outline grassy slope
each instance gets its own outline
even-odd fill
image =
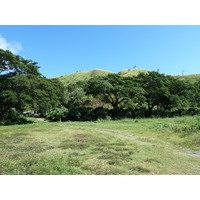
[[[119,75],[127,77],[128,76],[136,76],[140,73],[142,72],[145,73],[149,72],[149,70],[139,69],[126,69],[124,70],[123,70],[118,73]]]
[[[200,74],[194,74],[190,75],[185,75],[173,76],[175,77],[182,80],[185,80],[193,82],[198,81],[200,80]]]
[[[124,76],[136,76],[140,73],[142,72],[145,73],[149,72],[149,70],[139,69],[126,69],[121,71],[117,74]],[[190,75],[175,75],[173,76],[179,79],[184,80],[185,80],[193,82],[200,80],[200,74],[192,74]]]
[[[78,72],[71,74],[63,76],[58,77],[54,77],[57,78],[66,86],[70,84],[73,84],[79,81],[86,81],[92,78],[104,76],[114,72],[112,72],[104,70],[95,69],[95,70],[88,71]],[[118,73],[119,75],[126,76],[135,76],[139,74],[141,72],[148,72],[148,70],[138,69],[129,69],[131,70],[126,69],[128,70],[123,70]]]
[[[80,72],[78,72],[71,74],[63,76],[57,77],[64,85],[73,84],[79,81],[86,81],[92,78],[93,78],[101,76],[105,76],[113,72],[110,72],[108,71],[95,69],[95,70]]]
[[[92,78],[104,76],[108,75],[109,73],[113,73],[113,72],[102,70],[96,69],[94,70],[81,72],[77,72],[72,74],[67,75],[58,77],[54,77],[57,78],[66,86],[69,84],[73,84],[79,81],[86,81]],[[127,77],[128,76],[136,76],[141,72],[147,73],[150,70],[138,69],[126,69],[124,70],[123,70],[118,73],[119,75]],[[199,80],[200,80],[200,74],[194,74],[192,75],[174,76],[175,77],[184,80],[192,81],[193,82]]]
[[[181,117],[183,118],[153,119],[124,120],[116,121],[80,122],[59,122],[53,123],[38,121],[32,124],[0,127],[0,174],[200,174],[200,159],[187,155],[188,151],[185,147],[199,150],[200,136],[200,117]]]

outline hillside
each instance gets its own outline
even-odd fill
[[[151,70],[139,69],[127,69],[123,70],[117,73],[122,76],[137,76],[139,73],[144,72],[142,73],[147,73]],[[189,75],[174,75],[172,76],[182,80],[185,80],[193,82],[200,80],[200,74],[193,74]]]
[[[96,69],[93,70],[80,72],[73,73],[71,74],[58,77],[54,77],[54,78],[58,78],[65,86],[76,83],[80,81],[86,81],[92,78],[94,78],[108,75],[109,74],[113,73],[114,72],[104,70]],[[137,69],[126,69],[119,72],[118,73],[119,75],[124,76],[135,76],[139,74],[141,72],[147,73],[148,71],[149,70]]]
[[[70,84],[74,84],[80,81],[86,81],[92,78],[94,78],[108,75],[109,74],[113,73],[114,72],[104,70],[96,69],[93,70],[80,72],[73,73],[71,74],[53,78],[57,78],[66,86]],[[145,73],[149,72],[149,70],[141,69],[124,69],[117,73],[120,75],[125,77],[130,76],[136,76],[141,72]],[[200,80],[200,74],[194,74],[190,75],[174,75],[174,77],[175,77],[182,80],[187,80],[193,82],[199,80]]]
[[[139,69],[124,69],[126,70],[121,70],[123,71],[118,72],[119,75],[127,77],[130,76],[136,76],[140,73],[142,72],[145,73],[149,72],[149,70]]]
[[[66,86],[70,84],[73,84],[80,81],[86,81],[92,78],[103,76],[105,76],[111,73],[112,73],[112,72],[104,70],[95,69],[95,70],[88,71],[78,72],[63,76],[58,77],[54,77],[57,78]]]
[[[182,80],[185,80],[193,82],[200,80],[200,74],[192,74],[190,75],[178,75],[173,77],[175,77]]]

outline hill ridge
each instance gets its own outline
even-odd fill
[[[69,74],[51,78],[49,79],[54,79],[54,78],[58,79],[66,86],[70,84],[74,84],[80,81],[86,81],[92,78],[100,77],[105,76],[109,74],[114,74],[116,73],[106,70],[102,70],[97,68],[97,69],[90,70],[86,71],[78,71],[74,73]],[[142,69],[124,69],[115,74],[118,74],[126,77],[129,76],[137,76],[140,72],[144,72],[145,73],[150,72],[150,70]],[[179,79],[186,80],[193,82],[199,80],[200,80],[200,74],[191,74],[187,75],[173,75],[171,76],[175,77]]]

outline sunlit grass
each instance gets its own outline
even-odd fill
[[[199,121],[199,117],[180,117],[178,118],[156,119],[143,119],[131,120],[129,119],[114,121],[80,122],[43,122],[32,119],[35,122],[31,124],[0,127],[0,174],[200,174],[200,159],[185,154],[191,149],[198,150],[200,138]]]

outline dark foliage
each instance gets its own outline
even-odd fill
[[[24,110],[30,110],[41,113],[44,116],[53,109],[60,106],[64,101],[64,88],[61,83],[57,80],[51,80],[47,79],[41,75],[38,71],[39,67],[38,67],[36,62],[31,61],[15,55],[9,51],[5,51],[0,49],[0,113],[1,119],[6,116],[10,116],[10,112],[11,108],[15,108],[15,110],[21,114]],[[18,119],[12,120],[8,120],[11,121],[16,122]]]
[[[48,120],[53,121],[60,121],[65,120],[68,114],[68,109],[64,108],[66,107],[60,107],[62,108],[57,108],[53,110],[46,116]]]
[[[48,79],[42,76],[39,72],[39,68],[36,63],[13,54],[9,51],[0,50],[0,124],[18,123],[24,119],[21,114],[25,111],[33,111],[37,113],[51,121],[63,121],[67,120],[78,121],[89,121],[103,119],[137,118],[152,117],[170,117],[188,115],[200,115],[200,81],[192,83],[185,81],[166,75],[155,72],[141,73],[135,77],[124,77],[113,73],[103,77],[97,77],[86,82],[79,82],[70,85],[66,88],[62,85],[60,81],[56,79]]]
[[[0,117],[0,125],[6,125],[21,124],[32,123],[29,121],[14,108],[12,108],[10,109],[2,115]]]

